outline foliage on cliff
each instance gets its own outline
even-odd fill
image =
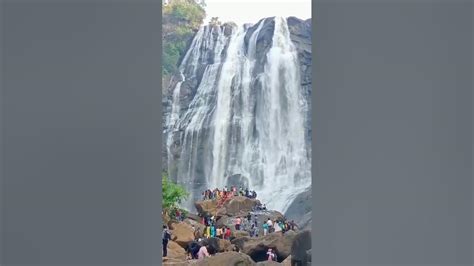
[[[179,207],[177,205],[187,198],[189,194],[184,187],[169,180],[167,173],[163,171],[162,176],[162,205],[164,212],[168,212]]]
[[[202,5],[193,0],[171,0],[168,4],[164,5],[162,10],[163,14],[163,52],[163,58],[162,69],[163,75],[170,75],[178,68],[178,62],[185,52],[187,46],[203,21],[205,17],[205,11]]]

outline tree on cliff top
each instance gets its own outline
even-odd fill
[[[184,187],[169,180],[167,173],[163,171],[162,176],[162,205],[164,213],[168,213],[172,210],[177,209],[179,204],[189,196],[189,194]]]
[[[162,11],[163,17],[162,21],[163,37],[163,63],[162,67],[163,75],[170,75],[178,68],[178,62],[185,52],[188,44],[203,21],[205,17],[205,10],[200,4],[192,0],[171,0],[168,4],[164,5]]]

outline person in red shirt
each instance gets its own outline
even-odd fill
[[[225,239],[230,239],[231,233],[231,231],[229,227],[227,227],[226,230],[225,235]]]

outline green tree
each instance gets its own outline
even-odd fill
[[[189,194],[184,187],[169,180],[167,173],[163,171],[162,176],[162,203],[163,211],[168,214],[173,210],[177,209],[179,204],[189,196]]]
[[[180,58],[183,56],[189,43],[197,30],[198,30],[204,19],[206,14],[204,8],[193,0],[171,0],[168,4],[163,6],[163,22],[162,26],[163,32],[163,60],[162,71],[163,75],[172,75],[177,69]]]

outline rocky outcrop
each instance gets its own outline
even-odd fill
[[[185,248],[189,242],[193,241],[194,239],[194,233],[192,227],[188,224],[181,222],[179,223],[172,223],[170,227],[171,231],[172,240],[178,244],[183,248]]]
[[[311,215],[312,205],[311,201],[312,197],[311,188],[310,188],[305,191],[299,194],[293,201],[288,208],[285,214],[288,220],[294,220],[300,229],[303,229],[307,227],[310,228],[312,219]]]
[[[237,238],[246,237],[250,237],[249,233],[245,231],[234,231],[233,233],[233,237]]]
[[[224,204],[225,211],[225,215],[230,216],[246,215],[249,212],[258,204],[260,203],[259,200],[255,199],[251,199],[246,197],[236,196],[238,197],[234,197],[229,201]]]
[[[285,216],[281,213],[277,211],[273,210],[268,210],[264,211],[259,211],[251,212],[251,223],[253,223],[256,217],[257,222],[257,226],[259,235],[263,235],[263,230],[262,226],[264,222],[265,222],[270,218],[272,221],[277,220],[283,220]],[[228,226],[226,227],[234,228],[235,222],[235,217],[227,216],[222,216],[217,220],[216,225],[219,226]],[[244,213],[245,215],[242,215],[244,220],[247,219],[246,214]]]
[[[266,253],[270,247],[271,248],[276,250],[277,257],[279,262],[280,262],[287,258],[291,253],[291,247],[293,246],[293,242],[297,234],[293,231],[289,231],[284,234],[278,233],[272,233],[265,236],[260,237],[256,238],[245,237],[237,238],[231,241],[232,243],[239,247],[242,252],[248,255],[255,261],[263,261],[267,259]]]
[[[303,231],[301,231],[296,234],[291,245],[291,256],[293,261],[301,263],[302,265],[306,265],[307,263],[311,261],[311,231],[307,230]]]
[[[168,251],[167,258],[170,259],[181,261],[187,260],[186,259],[186,253],[183,247],[174,241],[169,241],[168,244]]]
[[[192,265],[189,262],[185,261],[178,260],[174,259],[164,258],[162,262],[162,265],[165,266],[187,266]]]
[[[230,217],[241,215],[241,216],[245,215],[255,207],[259,202],[258,200],[240,196],[236,196],[222,205],[224,206],[218,206],[217,200],[208,200],[198,201],[194,204],[199,214],[203,216],[207,215],[221,217],[225,216]]]
[[[224,215],[224,211],[226,211],[221,208],[218,208],[218,202],[215,200],[204,200],[200,201],[196,201],[195,204],[196,209],[199,214],[199,215],[204,216]]]
[[[221,252],[232,251],[233,249],[233,247],[230,241],[219,238],[206,238],[208,239],[204,239],[199,243],[202,247],[204,245],[208,245],[212,247],[213,250],[217,252]]]
[[[281,263],[280,263],[273,261],[264,261],[256,263],[257,266],[275,266],[279,265],[281,266]]]
[[[292,257],[291,255],[287,257],[281,264],[281,265],[288,266],[293,266],[291,262]]]
[[[205,229],[205,226],[201,223],[191,219],[186,218],[183,222],[191,226],[194,226],[194,234],[196,238],[202,237]]]

